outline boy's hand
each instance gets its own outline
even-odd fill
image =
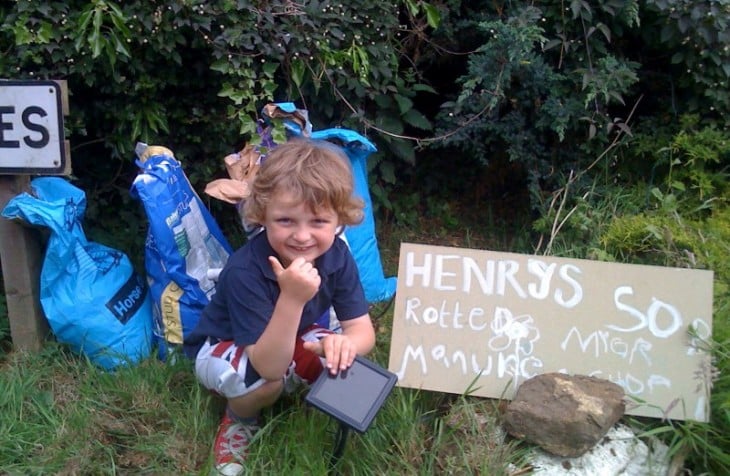
[[[357,348],[348,336],[341,334],[329,334],[318,341],[302,343],[304,348],[324,357],[326,361],[325,365],[331,375],[336,375],[339,371],[343,371],[351,366],[357,354]]]
[[[321,278],[318,273],[317,269],[303,258],[297,258],[290,264],[288,268],[284,268],[278,259],[273,256],[269,256],[269,261],[278,283],[281,290],[281,294],[305,303],[314,297],[318,290],[321,282]]]

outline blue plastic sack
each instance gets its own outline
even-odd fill
[[[159,348],[159,357],[165,361],[170,350],[178,347],[197,324],[203,309],[207,304],[215,291],[215,281],[208,276],[208,270],[223,267],[233,251],[216,222],[187,179],[181,165],[165,147],[150,146],[135,163],[141,168],[130,189],[131,197],[141,200],[149,222],[145,251],[145,267],[153,303],[156,342]]]
[[[369,155],[378,149],[367,139],[355,131],[339,128],[332,128],[312,132],[311,137],[315,139],[334,141],[341,144],[344,151],[350,160],[353,171],[355,190],[355,194],[361,198],[365,204],[363,221],[355,226],[346,227],[344,234],[356,262],[367,300],[371,303],[385,301],[391,298],[396,291],[397,277],[384,277],[376,235],[372,203],[368,185],[366,160]]]
[[[85,193],[61,177],[40,177],[31,181],[32,194],[22,193],[12,198],[1,213],[5,218],[22,220],[30,224],[48,227],[51,231],[40,274],[40,301],[50,327],[58,341],[68,345],[76,352],[87,356],[94,363],[108,370],[125,365],[134,364],[150,355],[152,344],[152,306],[149,293],[144,281],[134,270],[129,258],[123,252],[87,240],[81,224],[86,207]]]

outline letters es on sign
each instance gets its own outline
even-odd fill
[[[53,81],[24,81],[0,80],[0,174],[55,174],[64,172],[66,162],[63,128],[62,94],[59,84]]]

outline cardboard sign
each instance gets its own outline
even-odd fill
[[[53,81],[0,81],[0,174],[63,174],[66,169],[66,153],[64,140],[62,94],[60,85]]]
[[[595,376],[622,385],[627,395],[627,414],[708,421],[710,356],[701,349],[701,340],[688,335],[691,326],[702,339],[712,336],[712,271],[623,264],[403,243],[401,247],[389,364],[389,369],[399,377],[398,386],[511,400],[521,382],[541,373],[554,372]]]

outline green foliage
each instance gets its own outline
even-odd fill
[[[594,8],[586,2],[572,2],[570,11],[551,5],[532,6],[531,2],[517,2],[478,25],[487,34],[485,43],[468,58],[468,72],[459,79],[461,89],[455,101],[446,104],[439,118],[440,132],[456,129],[442,144],[459,150],[468,155],[480,157],[484,164],[504,154],[527,171],[531,193],[538,197],[542,190],[556,187],[561,175],[567,175],[569,170],[587,166],[587,157],[598,154],[625,125],[610,112],[612,107],[624,105],[626,96],[637,81],[638,63],[626,60],[610,49],[615,31],[636,24],[636,17],[616,7],[616,2],[602,2]]]
[[[652,26],[643,36],[649,43],[671,55],[670,60],[675,67],[671,74],[676,77],[678,87],[690,93],[683,97],[687,111],[718,117],[720,124],[727,128],[730,124],[730,50],[727,46],[730,42],[730,1],[726,0],[713,1],[677,0],[651,0],[646,2],[647,9],[655,15],[652,19],[654,23],[646,26]],[[650,39],[649,34],[656,35]]]
[[[647,264],[682,267],[688,266],[693,267],[697,266],[696,258],[698,237],[691,235],[691,230],[681,223],[664,214],[656,215],[637,214],[618,217],[610,223],[600,239],[601,244],[606,251],[616,257],[618,261],[624,262],[628,261]]]
[[[549,203],[542,206],[543,213],[532,222],[532,229],[539,237],[533,253],[552,254],[556,252],[563,255],[610,261],[616,261],[615,257],[605,251],[596,238],[613,225],[616,216],[633,216],[643,208],[643,194],[636,190],[626,190],[616,185],[602,186],[596,180],[590,190],[581,195],[576,195],[570,186],[570,182],[562,189],[553,194]]]
[[[222,158],[248,141],[258,142],[257,123],[260,107],[271,101],[295,101],[309,112],[315,129],[338,126],[380,134],[382,172],[383,184],[391,189],[395,181],[387,163],[396,160],[413,161],[413,144],[393,136],[410,127],[428,130],[431,122],[418,111],[413,99],[417,91],[427,90],[405,58],[404,46],[411,34],[399,24],[401,16],[411,23],[424,22],[431,29],[438,23],[438,12],[427,2],[350,2],[344,5],[318,1],[296,4],[286,1],[265,2],[224,0],[213,2],[170,1],[148,2],[118,2],[103,0],[40,3],[24,0],[0,5],[0,77],[18,79],[66,79],[70,93],[70,115],[66,119],[66,134],[71,143],[74,181],[89,194],[89,230],[100,228],[125,241],[123,249],[138,252],[144,244],[136,222],[145,221],[138,206],[128,200],[128,189],[136,173],[133,150],[136,141],[168,146],[182,162],[193,186],[200,191],[206,182],[225,175]],[[228,235],[240,234],[235,214],[230,207],[210,204]],[[125,224],[120,225],[114,210],[125,210]],[[133,236],[119,233],[126,226],[133,228]],[[389,151],[397,152],[395,159],[383,161]]]
[[[475,39],[472,33],[467,37],[476,48],[467,57],[466,71],[458,77],[452,100],[444,103],[436,120],[437,134],[445,140],[431,143],[435,149],[479,158],[484,165],[505,156],[513,163],[521,164],[527,174],[533,208],[539,210],[548,203],[544,197],[560,187],[571,173],[593,167],[593,161],[604,154],[607,162],[615,161],[620,148],[633,140],[633,126],[629,123],[649,116],[664,119],[692,111],[699,113],[703,124],[716,124],[719,132],[724,126],[730,109],[723,98],[730,89],[723,57],[727,55],[727,2],[650,2],[648,7],[635,0],[607,0],[591,3],[578,0],[564,3],[511,2],[501,5],[484,6],[478,15],[453,21],[447,15],[441,22],[457,31],[452,37],[464,36],[469,28],[483,34]],[[575,187],[581,194],[593,187],[591,174],[577,174]],[[635,174],[644,164],[626,162],[627,170]],[[665,42],[662,37],[676,30],[676,41]],[[701,61],[692,60],[693,51],[707,60],[703,70]],[[669,60],[673,56],[677,66],[677,73]],[[695,41],[692,32],[704,37]],[[673,76],[684,78],[677,83]]]
[[[730,161],[730,136],[712,127],[692,133],[683,130],[676,136],[669,149],[671,169],[676,172],[671,179],[681,181],[686,186],[690,187],[701,202],[714,198],[724,200],[727,196],[727,184],[728,174],[726,170],[727,165]]]

